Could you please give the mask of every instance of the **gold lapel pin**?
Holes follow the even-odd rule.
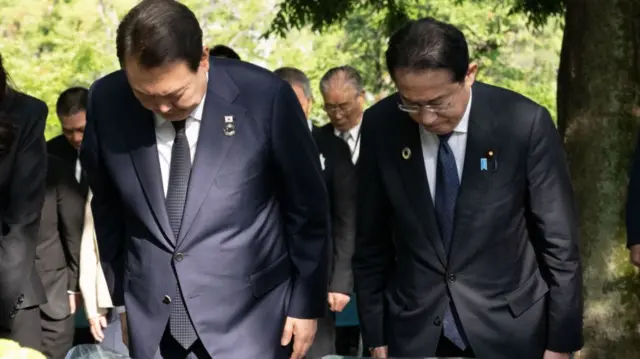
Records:
[[[411,151],[408,147],[404,147],[406,148],[403,148],[402,152],[401,152],[403,159],[408,160],[411,156]]]
[[[235,125],[233,116],[225,116],[224,119],[224,124],[223,131],[226,136],[234,136],[235,134]]]

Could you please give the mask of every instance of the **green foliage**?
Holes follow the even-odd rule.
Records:
[[[480,68],[478,80],[510,89],[523,94],[547,107],[555,118],[556,108],[556,73],[558,66],[563,24],[559,17],[550,17],[546,25],[537,27],[529,26],[529,18],[522,14],[513,14],[511,6],[503,1],[497,0],[467,1],[431,0],[427,6],[416,3],[410,6],[406,4],[404,10],[409,18],[416,18],[430,16],[454,24],[464,32],[468,42],[472,60],[478,63]],[[350,64],[361,70],[369,91],[373,93],[373,99],[377,99],[393,91],[394,87],[386,70],[384,55],[387,44],[387,16],[381,12],[370,13],[363,9],[357,9],[342,25],[329,28],[326,32],[344,31],[345,40],[342,44],[341,52],[353,54]]]
[[[354,3],[354,7],[345,8],[339,25],[305,26],[287,31],[284,37],[263,37],[277,17],[278,0],[184,0],[200,19],[206,45],[227,44],[236,50],[244,60],[272,70],[282,66],[293,66],[305,71],[312,82],[316,102],[311,116],[319,123],[326,121],[318,86],[319,79],[331,67],[349,64],[360,70],[365,80],[370,103],[393,91],[393,86],[387,73],[383,55],[389,30],[408,17],[432,15],[460,26],[467,35],[473,56],[481,65],[480,79],[519,91],[546,105],[553,113],[555,106],[555,72],[559,50],[561,25],[555,18],[546,26],[534,30],[527,27],[528,18],[520,14],[509,15],[511,7],[498,0],[467,1],[451,0],[430,0],[427,6],[418,1],[395,1],[381,0]],[[119,68],[115,52],[115,35],[119,19],[138,1],[132,0],[0,0],[0,49],[16,88],[46,101],[50,109],[46,136],[51,137],[59,133],[59,126],[55,112],[55,103],[60,92],[71,86],[88,86],[98,78]],[[307,1],[309,10],[322,3],[322,11],[332,11],[325,1]],[[388,8],[394,13],[389,16]]]
[[[355,0],[284,0],[279,4],[279,9],[269,29],[264,35],[268,36],[274,34],[285,37],[290,29],[299,29],[309,26],[315,31],[322,31],[334,25],[339,25],[350,17],[354,12],[363,11],[370,13],[381,13],[385,15],[386,35],[388,35],[409,17],[408,8],[415,6],[428,7],[432,5],[432,1],[398,0],[371,0],[367,1]],[[501,2],[510,6],[513,14],[521,13],[527,16],[529,22],[537,26],[543,26],[550,17],[564,14],[565,5],[564,0],[510,0]],[[485,0],[450,0],[451,3],[461,4],[466,2],[476,6]]]
[[[78,1],[54,2],[43,0],[31,0],[9,1],[5,0],[0,3],[0,30],[3,34],[3,40],[0,44],[0,51],[5,59],[7,68],[17,89],[39,98],[46,102],[50,111],[46,133],[49,138],[60,132],[55,113],[55,104],[58,94],[66,88],[72,86],[89,86],[93,80],[117,67],[112,40],[105,37],[105,31],[118,25],[113,22],[108,24],[102,20],[100,9],[90,1]]]

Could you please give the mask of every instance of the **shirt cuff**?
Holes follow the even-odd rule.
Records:
[[[116,310],[118,314],[126,313],[126,311],[125,306],[118,306],[117,305]]]
[[[67,294],[72,295],[80,294],[80,292],[77,292],[69,290],[68,289]]]

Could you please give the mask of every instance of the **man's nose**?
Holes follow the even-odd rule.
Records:
[[[160,113],[167,113],[171,110],[171,106],[167,104],[164,103],[162,103],[157,106],[159,114]]]
[[[73,134],[73,141],[76,143],[81,143],[83,138],[83,133],[78,131],[75,131]]]

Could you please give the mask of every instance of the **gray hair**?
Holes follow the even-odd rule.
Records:
[[[324,94],[328,90],[329,84],[335,77],[339,75],[343,76],[343,79],[352,85],[357,92],[359,94],[364,92],[364,86],[362,77],[358,70],[348,65],[341,66],[332,68],[325,73],[320,81],[320,91]]]
[[[290,67],[284,67],[277,69],[273,72],[283,80],[287,82],[291,85],[297,85],[301,86],[304,94],[307,99],[312,100],[313,98],[310,82],[308,78],[304,72],[296,68]]]

